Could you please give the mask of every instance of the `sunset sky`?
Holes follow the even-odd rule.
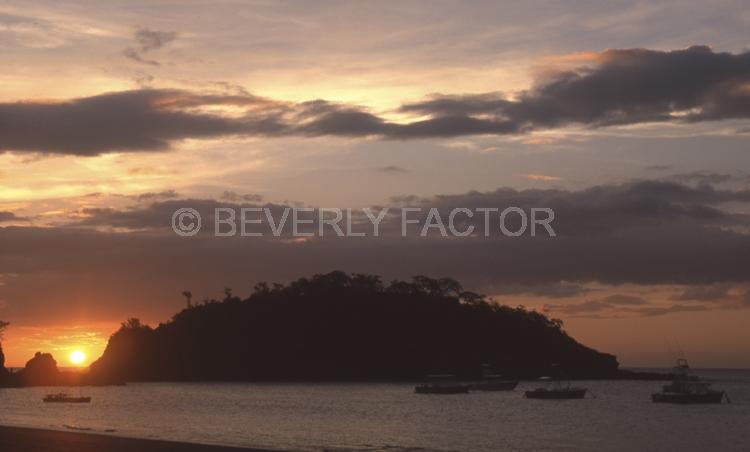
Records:
[[[188,1],[70,2],[10,0],[0,4],[0,317],[12,323],[2,340],[8,366],[22,366],[37,351],[52,352],[63,367],[74,349],[95,360],[121,322],[132,316],[154,325],[167,320],[186,304],[181,292],[189,288],[197,299],[222,296],[225,286],[245,296],[258,281],[280,281],[337,269],[380,274],[387,280],[417,275],[450,276],[502,303],[532,307],[564,320],[567,332],[585,344],[617,355],[623,366],[669,366],[674,353],[682,349],[695,367],[750,367],[750,23],[750,9],[745,1],[615,2],[532,2]],[[172,211],[183,206],[209,213],[215,206],[296,206],[333,207],[402,206],[429,207],[554,207],[557,238],[317,238],[299,241],[271,237],[215,238],[208,231],[191,238],[176,237],[170,226]]]

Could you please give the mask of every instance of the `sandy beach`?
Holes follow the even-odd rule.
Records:
[[[173,442],[167,441],[127,438],[75,432],[67,432],[37,429],[0,426],[0,450],[7,452],[96,452],[104,451],[113,452],[236,452],[243,451],[262,452],[262,449],[241,448]]]

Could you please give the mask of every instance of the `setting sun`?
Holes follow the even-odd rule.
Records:
[[[83,352],[79,350],[74,350],[76,351],[71,352],[69,356],[69,361],[74,364],[76,365],[80,365],[81,364],[86,360],[86,356]]]

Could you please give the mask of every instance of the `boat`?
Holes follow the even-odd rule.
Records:
[[[72,396],[66,393],[58,393],[54,394],[48,394],[43,398],[43,402],[48,403],[90,403],[92,397],[84,397],[80,396],[78,397]]]
[[[587,388],[568,387],[564,388],[539,388],[525,392],[525,397],[532,399],[583,399],[587,391]]]
[[[415,387],[415,392],[419,394],[464,394],[469,392],[469,385],[455,381],[455,375],[432,375],[427,377],[427,382],[420,384]]]
[[[565,386],[559,380],[555,380],[555,383],[550,387],[542,387],[531,390],[525,391],[525,397],[531,399],[552,399],[556,400],[569,399],[583,399],[587,391],[587,388],[576,387],[570,386],[570,382],[566,382]],[[543,377],[542,379],[551,379],[548,377]]]
[[[727,394],[723,391],[710,389],[711,383],[702,381],[692,373],[686,359],[682,358],[677,360],[677,364],[673,369],[674,378],[670,384],[663,386],[662,391],[652,394],[652,402],[657,403],[696,404],[717,404],[722,402],[724,398],[728,398]]]

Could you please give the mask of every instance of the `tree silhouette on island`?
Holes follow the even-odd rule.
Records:
[[[192,303],[190,291],[184,292],[188,307],[174,316],[172,320],[153,328],[131,318],[111,337],[103,356],[90,366],[90,379],[102,382],[127,381],[358,380],[415,380],[436,372],[447,372],[468,377],[476,376],[484,363],[509,376],[539,376],[561,371],[572,377],[613,377],[619,372],[616,357],[583,346],[564,332],[562,321],[519,307],[513,308],[495,303],[484,296],[464,290],[457,281],[447,278],[434,279],[422,276],[385,285],[379,276],[335,271],[296,280],[286,285],[259,283],[247,299],[238,298],[227,288],[223,299]]]
[[[193,303],[190,291],[183,292],[188,306],[168,321],[153,328],[134,318],[128,320],[112,335],[102,356],[92,364],[81,382],[92,384],[111,384],[129,381],[244,381],[263,380],[286,381],[391,381],[418,380],[431,373],[450,373],[462,378],[477,378],[484,364],[511,378],[533,378],[545,375],[563,374],[569,378],[661,378],[665,376],[639,374],[620,370],[615,356],[594,350],[579,343],[564,331],[562,321],[523,307],[508,307],[477,293],[465,291],[457,281],[447,278],[434,279],[418,275],[410,281],[394,281],[386,285],[379,276],[335,271],[297,280],[285,285],[260,282],[248,298],[237,297],[227,288],[222,299]],[[34,384],[30,368],[44,368],[46,375],[56,374],[57,370],[51,355],[38,354],[23,371],[4,377],[5,384],[21,385]],[[57,378],[64,383],[72,381],[61,372]]]

